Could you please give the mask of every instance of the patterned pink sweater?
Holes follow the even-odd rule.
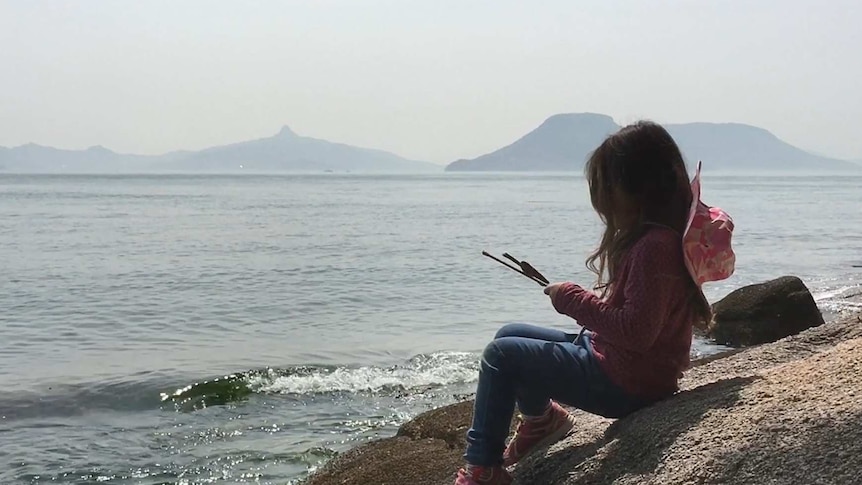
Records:
[[[631,248],[621,264],[615,290],[604,301],[592,292],[572,283],[567,283],[560,288],[552,303],[559,313],[572,317],[581,325],[594,332],[593,347],[601,366],[612,381],[631,394],[648,399],[660,399],[678,391],[678,380],[689,365],[693,315],[691,305],[681,295],[687,294],[690,278],[684,263],[680,236],[670,228],[653,225]]]

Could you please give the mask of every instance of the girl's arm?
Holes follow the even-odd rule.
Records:
[[[623,291],[623,306],[612,306],[593,293],[573,283],[563,283],[552,295],[552,304],[558,312],[576,319],[580,325],[597,332],[610,342],[621,347],[634,350],[650,347],[658,336],[675,298],[680,290],[678,269],[682,249],[663,241],[646,238],[633,246],[625,284],[617,291]]]

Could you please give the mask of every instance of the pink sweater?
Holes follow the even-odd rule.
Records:
[[[693,315],[691,305],[681,295],[687,294],[691,280],[684,263],[680,236],[671,229],[661,226],[652,226],[632,247],[621,263],[615,289],[605,301],[574,283],[566,283],[558,291],[552,303],[558,312],[573,317],[579,324],[593,332],[593,347],[600,364],[610,379],[631,394],[648,399],[660,399],[678,391],[678,380],[689,365]]]

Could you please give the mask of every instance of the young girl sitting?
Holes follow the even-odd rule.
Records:
[[[703,327],[710,318],[710,308],[699,286],[704,281],[692,268],[690,254],[708,255],[708,248],[683,249],[683,239],[699,201],[699,184],[694,194],[680,149],[664,128],[651,122],[641,122],[625,127],[605,140],[592,154],[585,167],[593,207],[606,226],[599,247],[587,260],[587,266],[599,277],[595,294],[571,282],[552,284],[544,289],[556,311],[575,319],[585,330],[579,339],[576,334],[522,324],[507,325],[501,329],[482,355],[472,425],[467,434],[466,467],[458,471],[455,485],[508,484],[513,480],[505,469],[530,453],[562,439],[574,426],[574,418],[558,402],[609,418],[620,418],[675,393],[682,373],[688,367],[693,326]],[[505,442],[516,403],[523,419],[507,447]]]

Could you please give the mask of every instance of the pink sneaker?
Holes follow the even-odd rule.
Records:
[[[459,470],[455,481],[455,485],[512,485],[513,479],[509,473],[502,467],[491,467],[471,466],[468,470],[463,468]]]
[[[504,453],[504,467],[511,466],[534,451],[550,445],[562,439],[567,433],[573,429],[575,423],[574,417],[554,401],[545,416],[539,418],[523,419],[519,425],[514,436],[509,443]]]

